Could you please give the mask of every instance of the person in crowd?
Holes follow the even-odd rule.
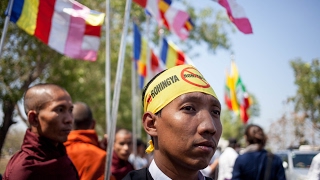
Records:
[[[235,161],[238,156],[237,148],[239,148],[239,146],[237,142],[237,139],[233,138],[230,138],[229,141],[228,147],[224,150],[219,159],[219,167],[218,180],[230,180],[232,177],[233,168]]]
[[[211,159],[208,166],[204,169],[201,170],[201,171],[205,176],[210,177],[213,179],[217,179],[219,170],[218,171],[219,167],[219,158],[221,154],[221,148],[222,147],[218,146],[215,153],[214,154]]]
[[[74,118],[73,129],[68,136],[68,140],[64,144],[66,147],[67,153],[70,158],[74,164],[78,172],[80,179],[87,180],[95,180],[99,179],[103,180],[104,176],[106,160],[106,151],[99,147],[100,144],[98,140],[98,136],[95,130],[95,124],[96,122],[93,118],[92,112],[89,106],[82,102],[78,102],[73,104],[73,116]],[[116,179],[112,175],[110,179]]]
[[[134,165],[134,168],[137,169],[141,169],[148,166],[148,160],[146,156],[145,150],[147,147],[146,143],[144,143],[141,139],[137,139],[137,150],[136,154],[132,153],[130,154],[129,158],[129,162]]]
[[[122,128],[117,130],[116,129],[114,145],[113,147],[114,151],[113,153],[112,160],[111,172],[114,177],[118,180],[121,180],[126,174],[134,169],[133,165],[128,161],[129,157],[132,152],[132,134],[129,130]]]
[[[146,86],[143,91],[142,98],[144,113],[142,118],[144,129],[151,137],[150,145],[145,152],[153,152],[153,159],[149,167],[130,172],[124,179],[141,180],[150,179],[173,179],[178,180],[182,179],[197,180],[212,179],[202,175],[200,170],[206,167],[209,163],[216,150],[222,131],[222,127],[220,119],[221,105],[213,89],[198,70],[193,65],[178,65],[162,72],[156,75]]]
[[[267,137],[261,127],[253,124],[248,124],[245,130],[245,138],[247,146],[242,152],[242,154],[238,156],[233,167],[232,180],[254,180],[258,179],[271,180],[286,180],[284,169],[280,157],[268,152],[264,148],[267,141]]]
[[[320,180],[320,153],[319,153],[314,157],[313,157],[310,168],[309,167],[308,176],[308,180]]]
[[[72,180],[79,179],[79,177],[76,169],[72,162],[67,155],[65,147],[63,144],[67,139],[68,135],[72,129],[73,117],[72,113],[73,107],[72,100],[68,92],[60,86],[53,84],[38,84],[28,88],[24,95],[24,107],[30,127],[26,130],[21,150],[14,154],[8,163],[3,178],[5,180],[14,180],[37,179]]]

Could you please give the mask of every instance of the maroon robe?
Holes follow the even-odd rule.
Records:
[[[117,180],[122,180],[130,171],[134,170],[134,168],[132,164],[128,161],[123,160],[119,158],[115,152],[113,152],[112,161],[111,171],[112,175],[114,175]]]
[[[38,137],[28,129],[26,132],[20,151],[13,155],[7,165],[3,178],[5,180],[25,180],[30,179],[34,180],[43,179],[49,180],[53,179],[58,180],[77,180],[79,179],[77,171],[73,164],[67,155],[65,147],[62,143],[59,143],[57,147],[52,144],[51,140],[44,137]]]

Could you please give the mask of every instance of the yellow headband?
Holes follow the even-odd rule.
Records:
[[[153,81],[148,87],[145,94],[144,99],[144,112],[149,111],[153,113],[156,113],[180,95],[191,92],[202,92],[213,96],[218,99],[214,91],[209,84],[204,78],[200,72],[194,67],[190,65],[178,65],[180,66],[175,66],[165,71],[153,80]]]

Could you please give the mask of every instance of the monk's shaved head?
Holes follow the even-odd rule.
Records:
[[[86,104],[82,102],[77,102],[73,104],[74,106],[73,110],[73,114],[74,120],[73,129],[77,130],[81,129],[86,130],[84,129],[89,129],[92,123],[93,119],[92,112],[89,106]]]
[[[38,112],[45,107],[46,103],[52,101],[53,97],[54,96],[52,96],[55,91],[62,91],[60,90],[67,92],[66,90],[59,86],[54,84],[38,84],[34,86],[29,88],[25,93],[24,98],[24,106],[25,112],[27,115],[30,110],[34,110],[37,112]]]
[[[115,134],[116,136],[119,135],[131,135],[132,134],[131,131],[128,130],[123,128],[119,128],[121,129],[117,129]]]

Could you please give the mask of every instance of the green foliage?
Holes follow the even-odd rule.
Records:
[[[295,96],[288,99],[290,101],[294,103],[295,109],[296,112],[300,112],[304,114],[305,118],[310,120],[313,124],[314,128],[320,129],[320,124],[319,126],[320,120],[320,68],[319,59],[312,60],[311,64],[304,62],[300,59],[295,59],[290,62],[291,67],[293,68],[295,79],[295,83],[298,88]]]
[[[222,136],[224,139],[235,138],[239,139],[242,138],[243,134],[244,126],[239,116],[235,116],[233,112],[228,110],[229,109],[224,109],[222,113],[221,119],[223,128]]]

